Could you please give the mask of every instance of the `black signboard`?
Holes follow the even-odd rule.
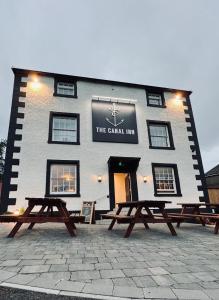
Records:
[[[104,101],[92,100],[92,115],[93,137],[93,141],[102,142],[127,143],[138,144],[138,134],[137,129],[136,116],[135,105],[133,104]]]

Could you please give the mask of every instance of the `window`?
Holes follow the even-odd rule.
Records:
[[[51,112],[50,115],[49,137],[49,143],[74,144],[80,144],[79,137],[79,114],[63,113]]]
[[[148,130],[149,142],[149,147],[153,149],[175,149],[174,147],[172,133],[170,122],[156,121],[147,121]]]
[[[76,83],[73,78],[65,78],[61,77],[59,78],[55,78],[54,83],[54,96],[67,97],[72,98],[76,98],[77,96],[77,87]]]
[[[147,96],[147,102],[148,106],[159,107],[165,107],[165,101],[164,97],[163,92],[158,92],[148,91],[146,92]]]
[[[78,197],[80,196],[79,189],[79,161],[56,161],[48,160],[47,163],[47,174],[46,191],[46,195],[49,196],[55,196]]]
[[[177,165],[173,164],[152,164],[153,177],[154,181],[155,196],[182,196],[180,186],[178,174]]]

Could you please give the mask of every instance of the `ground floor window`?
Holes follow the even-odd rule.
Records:
[[[181,191],[178,172],[176,164],[154,164],[153,162],[152,167],[153,176],[154,184],[155,196],[181,196]]]
[[[79,161],[63,161],[48,160],[47,163],[47,167],[46,190],[46,195],[51,196],[57,196],[76,197],[80,196],[79,185]]]

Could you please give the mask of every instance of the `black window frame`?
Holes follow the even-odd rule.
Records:
[[[149,147],[149,149],[167,150],[175,150],[175,148],[174,144],[172,131],[171,124],[169,121],[151,120],[146,120],[148,133]],[[150,125],[166,125],[168,130],[169,140],[169,142],[170,146],[168,147],[153,146],[152,144],[150,130]]]
[[[78,160],[47,160],[46,171],[46,186],[45,197],[55,197],[53,198],[62,197],[79,197],[81,196],[80,191],[80,161]],[[77,179],[76,187],[77,191],[75,194],[61,194],[63,193],[57,194],[52,194],[50,191],[50,181],[51,169],[51,165],[55,165],[53,164],[58,164],[62,165],[65,164],[76,165]]]
[[[50,113],[49,120],[49,128],[48,143],[54,144],[58,144],[75,145],[80,145],[80,114],[76,113],[71,113],[59,112],[55,112],[51,111]],[[53,141],[52,137],[53,129],[53,118],[56,116],[63,117],[76,118],[77,122],[77,141],[75,142],[56,141]]]
[[[147,106],[151,107],[162,108],[166,108],[166,106],[164,94],[163,90],[157,89],[147,89],[146,92]],[[149,99],[149,94],[157,94],[161,96],[162,105],[161,103],[161,105],[150,104]]]
[[[54,91],[53,96],[68,98],[77,98],[77,80],[76,82],[75,78],[63,77],[55,77],[54,80]],[[57,90],[58,84],[59,82],[64,83],[69,83],[74,85],[74,95],[69,95],[59,94],[58,92],[58,88]]]
[[[152,163],[152,171],[154,187],[154,196],[159,197],[182,197],[180,182],[179,177],[178,169],[177,164],[167,163]],[[175,182],[176,189],[176,193],[172,194],[174,193],[158,193],[157,190],[156,185],[155,168],[158,167],[163,167],[172,168],[174,172]]]

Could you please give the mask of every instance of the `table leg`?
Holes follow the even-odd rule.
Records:
[[[131,222],[128,227],[124,236],[126,238],[128,238],[130,235],[134,227],[135,223],[133,222]]]
[[[10,238],[14,237],[16,233],[17,233],[21,226],[22,226],[23,222],[19,222],[19,220],[15,225],[11,231],[8,236],[8,238]],[[24,216],[28,216],[32,210],[34,206],[35,205],[30,205],[30,207],[29,205],[23,215]]]
[[[177,236],[177,234],[174,228],[174,227],[171,222],[166,222],[167,225],[170,231],[173,236]],[[163,207],[160,207],[161,214],[162,214],[164,218],[168,218],[168,215],[165,210],[165,206],[161,206]]]
[[[45,209],[46,207],[46,205],[43,205],[39,212],[38,213],[39,216]],[[34,223],[32,223],[28,226],[28,230],[31,230],[34,226],[36,223],[32,222]]]
[[[71,236],[76,236],[75,232],[73,231],[77,228],[76,227],[74,223],[69,221],[70,222],[65,222],[65,225]],[[57,206],[58,210],[59,211],[61,216],[66,217],[70,217],[70,215],[65,206],[59,205],[61,206]]]
[[[183,206],[180,214],[183,214],[185,211],[185,207]],[[179,228],[180,228],[181,221],[178,221],[176,227]]]
[[[199,218],[201,224],[203,225],[201,226],[205,226],[205,222],[202,218],[202,217]],[[198,207],[194,210],[195,212],[195,214],[200,214],[200,209]]]
[[[216,221],[215,223],[214,234],[218,234],[219,228],[219,221]]]
[[[111,223],[108,228],[108,230],[112,230],[113,226],[115,225],[116,219],[113,219],[111,222]],[[122,209],[122,207],[118,207],[116,214],[117,215],[119,215]]]

